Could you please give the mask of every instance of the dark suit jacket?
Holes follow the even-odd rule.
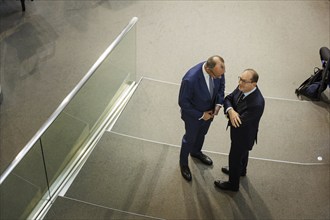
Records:
[[[180,90],[178,103],[181,108],[182,119],[183,118],[189,117],[193,119],[198,119],[203,116],[203,112],[214,109],[215,104],[219,104],[223,105],[224,101],[225,78],[223,74],[220,79],[214,79],[214,90],[213,97],[211,97],[202,71],[202,67],[205,62],[202,62],[191,68],[185,75],[182,80]]]
[[[241,92],[237,87],[232,93],[226,96],[224,103],[224,108],[225,112],[228,107],[232,107],[240,116],[242,123],[239,128],[232,127],[229,119],[228,125],[231,126],[231,140],[234,145],[243,149],[251,150],[255,142],[257,142],[257,136],[259,124],[260,119],[263,113],[265,104],[263,96],[258,88],[252,93],[246,97],[238,104],[238,100]]]

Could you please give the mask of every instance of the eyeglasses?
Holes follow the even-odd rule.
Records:
[[[243,79],[240,77],[238,77],[239,82],[241,82],[245,84],[246,83],[254,83],[251,81],[247,81]]]

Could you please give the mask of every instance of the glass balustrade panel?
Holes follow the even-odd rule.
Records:
[[[97,129],[111,108],[121,92],[131,84],[135,80],[136,72],[136,55],[135,28],[134,26],[96,70],[89,80],[85,84],[62,112],[41,137],[44,149],[48,177],[51,185],[55,181],[72,159],[79,152],[86,141]]]
[[[0,186],[0,199],[1,203],[0,205],[1,209],[0,212],[1,220],[14,219],[26,219],[34,208],[47,192],[48,189],[47,184],[42,156],[41,146],[39,141],[38,141],[20,162],[4,181]]]

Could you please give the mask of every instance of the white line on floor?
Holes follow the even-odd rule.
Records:
[[[180,86],[180,84],[166,81],[155,79],[147,77],[141,77],[144,79],[152,81],[159,82],[167,84],[175,85]]]
[[[284,101],[300,102],[310,102],[306,100],[302,100],[296,99],[298,100],[293,99],[279,98],[275,97],[263,96],[267,99],[279,100]],[[155,79],[148,77],[144,77],[143,75],[142,79],[144,79],[148,80],[162,83],[167,84],[175,85],[180,86],[180,84],[166,81]],[[228,92],[224,92],[228,94]]]
[[[296,162],[281,160],[276,160],[264,158],[250,157],[248,158],[257,160],[273,162],[279,163],[282,163],[298,165],[310,166],[311,165],[325,165],[329,163],[306,163]],[[138,137],[133,136],[120,133],[112,131],[108,131],[108,132],[122,136],[131,138],[144,141],[153,143],[166,145],[178,148],[181,148],[181,146],[167,143],[161,142],[156,141]],[[203,151],[205,152],[217,154],[222,155],[228,155],[228,153],[223,153],[214,151],[204,150]]]
[[[75,201],[80,202],[85,204],[94,206],[106,209],[108,209],[124,213],[133,215],[138,216],[145,218],[155,219],[164,220],[166,219],[151,216],[139,214],[137,213],[130,212],[117,209],[104,206],[88,202],[80,200],[65,196],[62,197],[73,201]]]

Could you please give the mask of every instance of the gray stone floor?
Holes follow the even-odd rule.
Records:
[[[0,1],[0,81],[4,99],[0,107],[0,171],[4,169],[30,139],[133,16],[139,17],[137,33],[137,78],[144,76],[155,80],[144,79],[130,104],[140,111],[127,107],[113,130],[119,134],[111,132],[103,137],[104,142],[107,138],[123,139],[111,148],[101,142],[89,161],[95,160],[95,168],[88,162],[85,169],[105,168],[104,172],[114,172],[115,177],[103,174],[104,191],[92,185],[94,174],[81,172],[66,196],[57,200],[51,218],[60,218],[55,214],[64,209],[60,202],[73,204],[77,212],[67,212],[67,219],[83,219],[76,213],[90,213],[85,210],[96,210],[100,219],[123,218],[122,214],[126,212],[132,218],[171,218],[175,215],[184,218],[223,218],[236,219],[243,218],[262,219],[266,218],[279,219],[283,218],[329,219],[329,139],[329,88],[325,93],[323,102],[298,101],[293,91],[311,74],[315,66],[320,66],[318,48],[330,45],[330,1],[78,1],[60,1],[26,1],[26,12],[22,13],[19,1]],[[261,127],[260,141],[252,153],[249,176],[241,182],[243,190],[238,195],[224,194],[213,189],[213,178],[224,177],[220,172],[220,167],[227,162],[229,135],[225,130],[225,119],[219,116],[211,128],[204,147],[217,164],[211,169],[206,169],[198,163],[193,163],[194,183],[188,184],[181,179],[177,164],[178,147],[184,130],[178,114],[177,97],[178,86],[186,69],[214,54],[222,55],[226,62],[226,92],[232,91],[237,83],[237,77],[244,68],[253,67],[260,73],[260,87],[266,99],[266,108]],[[123,167],[111,170],[112,165],[122,161],[97,158],[101,150],[110,151],[121,145],[123,151],[129,146],[126,142],[146,150],[141,163],[143,176],[131,176],[131,172]],[[139,160],[126,152],[119,152],[118,157],[129,155],[127,166],[133,166]],[[166,153],[165,161],[159,164],[150,156]],[[161,127],[150,129],[154,119],[161,120]],[[123,177],[132,178],[136,183],[118,181]],[[156,112],[145,119],[145,114],[151,110]],[[118,187],[108,187],[115,180]],[[122,134],[133,136],[130,138],[120,138]],[[155,171],[156,167],[161,169],[160,175]],[[161,210],[162,205],[172,209]],[[322,155],[322,162],[316,159]]]
[[[225,118],[213,121],[212,127],[218,130],[207,135],[204,151],[214,160],[213,167],[207,167],[190,158],[190,166],[194,180],[188,184],[181,176],[178,164],[181,137],[184,131],[182,122],[179,118],[179,112],[175,105],[179,86],[147,79],[143,79],[135,93],[113,128],[104,135],[65,195],[55,202],[45,219],[69,218],[76,219],[92,218],[95,214],[101,219],[106,219],[110,214],[116,220],[115,211],[145,218],[174,219],[329,219],[330,198],[329,189],[330,184],[329,173],[329,149],[325,147],[329,143],[327,138],[314,142],[313,148],[308,144],[310,137],[306,135],[290,139],[285,137],[304,132],[304,128],[298,128],[294,131],[285,127],[275,133],[273,128],[275,139],[269,140],[268,122],[274,117],[280,117],[281,111],[271,114],[274,100],[266,98],[267,107],[261,125],[259,142],[251,153],[247,177],[241,179],[240,193],[221,192],[212,185],[215,179],[225,180],[229,178],[221,172],[221,166],[228,164],[229,141],[224,126]],[[305,116],[307,124],[313,124],[314,118],[309,118],[304,109],[314,109],[310,102],[301,102],[290,105],[286,100],[278,103],[292,110],[301,104],[306,105],[297,112]],[[77,212],[77,207],[86,206],[88,203],[90,209],[104,208],[100,211]],[[317,124],[329,132],[329,124],[321,120]],[[289,144],[281,146],[276,139],[288,139]],[[312,137],[319,136],[318,131],[309,131]],[[323,155],[323,162],[317,161],[317,155]],[[322,111],[323,107],[315,108]]]
[[[103,216],[99,216],[100,219],[107,219],[107,213],[114,210],[133,215],[140,215],[142,219],[147,218],[174,219],[329,219],[329,192],[324,190],[329,186],[329,169],[328,164],[318,165],[306,165],[256,159],[250,159],[248,176],[241,180],[240,193],[228,193],[217,190],[213,185],[213,181],[219,178],[224,179],[228,178],[221,172],[221,166],[227,163],[227,156],[218,152],[208,153],[214,160],[214,167],[206,167],[195,160],[190,160],[190,165],[193,175],[192,183],[187,183],[181,176],[178,164],[179,147],[149,141],[110,132],[105,134],[64,197],[60,197],[48,213],[45,219],[69,218],[76,219],[82,219],[91,218],[100,212],[77,212],[77,207],[88,204],[90,209],[100,207],[106,208],[108,212],[102,212]],[[71,204],[68,208],[68,203],[73,201],[78,204]]]

